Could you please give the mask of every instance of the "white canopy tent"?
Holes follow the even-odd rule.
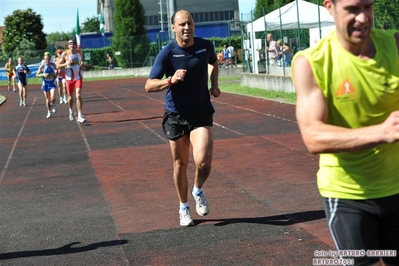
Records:
[[[315,28],[334,25],[333,17],[329,14],[326,8],[303,0],[297,0],[271,12],[247,25],[247,32],[273,31],[283,29],[281,30],[297,29],[298,27],[302,29],[307,28]]]
[[[319,29],[319,35],[323,35],[322,27],[330,27],[334,26],[334,20],[325,7],[321,6],[302,0],[296,0],[280,8],[275,10],[252,22],[247,24],[247,31],[250,37],[250,43],[246,42],[246,51],[250,52],[255,60],[252,60],[252,68],[254,73],[258,73],[258,67],[256,63],[260,56],[254,51],[261,48],[257,46],[255,40],[254,41],[255,32],[262,32],[282,30],[302,29],[315,28]],[[324,36],[319,36],[320,38]]]

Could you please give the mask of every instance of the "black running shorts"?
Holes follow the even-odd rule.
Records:
[[[189,134],[193,130],[200,127],[213,126],[213,115],[215,111],[213,107],[198,112],[182,114],[166,111],[165,111],[163,120],[162,124],[164,132],[167,138],[171,140],[175,140],[183,136]]]
[[[348,200],[332,198],[324,198],[323,201],[327,220],[331,235],[342,258],[349,258],[354,259],[354,265],[370,265],[379,261],[380,256],[386,264],[393,265],[399,265],[399,194],[379,199],[361,200]]]

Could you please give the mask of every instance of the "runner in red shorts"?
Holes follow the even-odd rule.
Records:
[[[70,121],[74,121],[74,110],[73,112],[74,92],[76,96],[76,104],[78,112],[78,122],[83,124],[86,120],[82,113],[82,109],[83,105],[81,93],[82,85],[82,73],[83,57],[81,53],[77,48],[77,44],[75,40],[70,40],[68,43],[68,50],[62,53],[60,63],[58,64],[58,68],[66,68],[66,86],[68,94],[68,102],[70,110],[69,117]]]

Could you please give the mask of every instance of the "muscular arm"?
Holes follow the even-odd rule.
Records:
[[[162,91],[166,89],[170,86],[167,80],[168,79],[148,79],[146,82],[145,86],[145,90],[148,92],[158,92]],[[184,76],[187,71],[183,69],[178,69],[171,78],[171,85],[173,85],[180,81],[180,80],[184,80]]]
[[[64,52],[63,52],[59,59],[57,61],[57,68],[64,68],[69,65],[69,62],[66,62],[65,57],[66,57],[66,53]]]
[[[213,68],[213,69],[210,76],[211,88],[211,96],[212,94],[215,98],[216,97],[220,96],[221,92],[218,85],[218,81],[219,71],[218,60],[217,60],[212,64]]]
[[[36,72],[36,77],[40,77],[41,72],[42,74],[43,65],[39,65],[41,66],[38,68],[37,74]]]
[[[297,119],[304,143],[310,152],[315,154],[324,153],[353,151],[374,146],[381,143],[387,142],[391,143],[399,140],[399,111],[394,112],[381,124],[355,129],[350,129],[332,125],[326,123],[328,115],[327,104],[321,89],[317,85],[310,66],[306,58],[300,55],[295,61],[293,67],[293,73],[294,83],[297,93],[296,115]]]
[[[159,92],[164,90],[168,88],[169,86],[167,79],[147,79],[145,86],[145,87],[146,92]]]

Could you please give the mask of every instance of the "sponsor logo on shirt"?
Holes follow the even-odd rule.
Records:
[[[336,99],[345,100],[352,100],[356,98],[356,90],[352,84],[349,79],[345,79],[338,89],[335,95],[338,98]]]

